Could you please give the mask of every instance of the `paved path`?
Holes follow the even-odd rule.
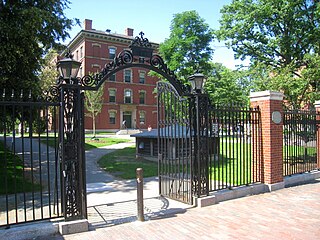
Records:
[[[97,161],[103,156],[117,149],[121,149],[135,144],[134,139],[131,138],[130,142],[113,145],[91,150],[86,152],[87,189],[88,215],[88,219],[91,225],[91,228],[111,226],[129,222],[136,221],[137,217],[137,205],[136,201],[137,197],[137,184],[135,179],[131,180],[121,180],[107,173],[98,166]],[[159,185],[157,177],[144,178],[144,204],[145,218],[150,219],[153,217],[178,212],[185,211],[185,209],[190,208],[190,205],[159,197]]]
[[[168,215],[164,217],[156,217],[148,221],[142,222],[134,222],[110,227],[96,228],[88,232],[69,235],[52,237],[52,239],[78,240],[123,239],[129,240],[144,239],[176,239],[174,240],[187,239],[266,239],[270,240],[289,239],[305,239],[307,240],[320,239],[320,178],[312,183],[280,190],[268,193],[222,202],[216,205],[203,208],[197,208],[189,209],[184,213]]]
[[[102,169],[98,166],[97,161],[103,156],[109,153],[118,149],[122,149],[129,146],[133,146],[135,143],[132,141],[129,142],[116,144],[99,148],[91,149],[87,151],[86,152],[86,182],[89,183],[106,182],[110,182],[114,180],[114,176],[111,175],[107,173]]]

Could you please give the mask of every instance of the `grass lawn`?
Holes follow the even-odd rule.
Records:
[[[39,191],[42,187],[38,184],[34,183],[29,179],[24,176],[23,165],[22,160],[17,156],[11,153],[8,149],[6,150],[2,142],[0,142],[0,183],[1,181],[0,188],[0,194],[4,194],[8,193],[9,194],[22,192]],[[7,190],[5,189],[7,185]]]
[[[122,149],[117,150],[113,152],[102,157],[98,162],[101,168],[110,173],[124,179],[132,179],[136,178],[136,168],[143,168],[143,176],[146,177],[158,176],[158,166],[157,162],[149,161],[142,158],[140,159],[136,159],[135,154],[135,147],[133,146]]]
[[[233,143],[227,146],[221,146],[226,143],[220,143],[220,151],[219,155],[218,160],[213,160],[211,163],[211,170],[209,173],[211,174],[210,178],[218,181],[227,182],[235,186],[238,185],[243,185],[251,182],[251,172],[252,168],[251,157],[251,149],[249,144],[241,144]]]
[[[127,142],[129,141],[128,139],[112,138],[95,138],[97,139],[86,138],[85,141],[85,150],[89,150],[95,148],[112,145],[114,144]],[[55,147],[55,144],[59,144],[58,143],[58,141],[55,143],[55,138],[53,137],[49,137],[48,140],[45,138],[41,140],[42,143],[47,144],[52,147]]]

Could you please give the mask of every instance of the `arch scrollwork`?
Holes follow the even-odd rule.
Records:
[[[107,63],[104,67],[99,73],[87,75],[78,80],[79,84],[87,90],[96,90],[102,85],[105,80],[115,73],[126,68],[133,67],[137,67],[144,68],[155,71],[161,75],[171,83],[177,90],[181,95],[188,94],[189,90],[188,86],[184,85],[176,76],[174,72],[168,68],[161,56],[153,53],[153,49],[152,44],[147,40],[149,39],[143,37],[144,33],[140,32],[140,37],[135,37],[130,45],[130,50],[124,50],[119,53],[111,62]]]

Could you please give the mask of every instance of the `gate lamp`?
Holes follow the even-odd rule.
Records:
[[[71,79],[72,79],[76,78],[81,64],[82,63],[74,60],[73,61],[73,56],[69,51],[66,55],[66,58],[63,59],[58,61],[57,64],[57,68],[60,74],[60,77],[67,81],[68,81]]]
[[[204,75],[201,73],[196,73],[192,75],[187,79],[189,80],[191,84],[191,88],[192,92],[199,93],[201,93],[203,88],[204,82]]]

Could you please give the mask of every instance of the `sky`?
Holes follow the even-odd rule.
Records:
[[[71,19],[78,18],[82,24],[85,19],[92,19],[93,28],[97,30],[103,30],[110,29],[112,33],[124,34],[126,28],[134,28],[134,36],[136,36],[142,31],[146,34],[143,36],[147,38],[152,42],[160,43],[170,36],[170,25],[174,15],[185,11],[196,10],[198,13],[212,29],[219,29],[219,20],[221,16],[220,11],[223,5],[230,4],[233,0],[148,0],[89,0],[70,0],[69,9],[65,10],[66,16]],[[235,69],[235,66],[241,63],[240,60],[234,60],[233,51],[225,47],[224,43],[215,41],[212,45],[215,51],[213,57],[213,62],[219,62],[223,64],[228,68]],[[75,26],[69,33],[71,38],[65,41],[68,44],[83,27]]]

